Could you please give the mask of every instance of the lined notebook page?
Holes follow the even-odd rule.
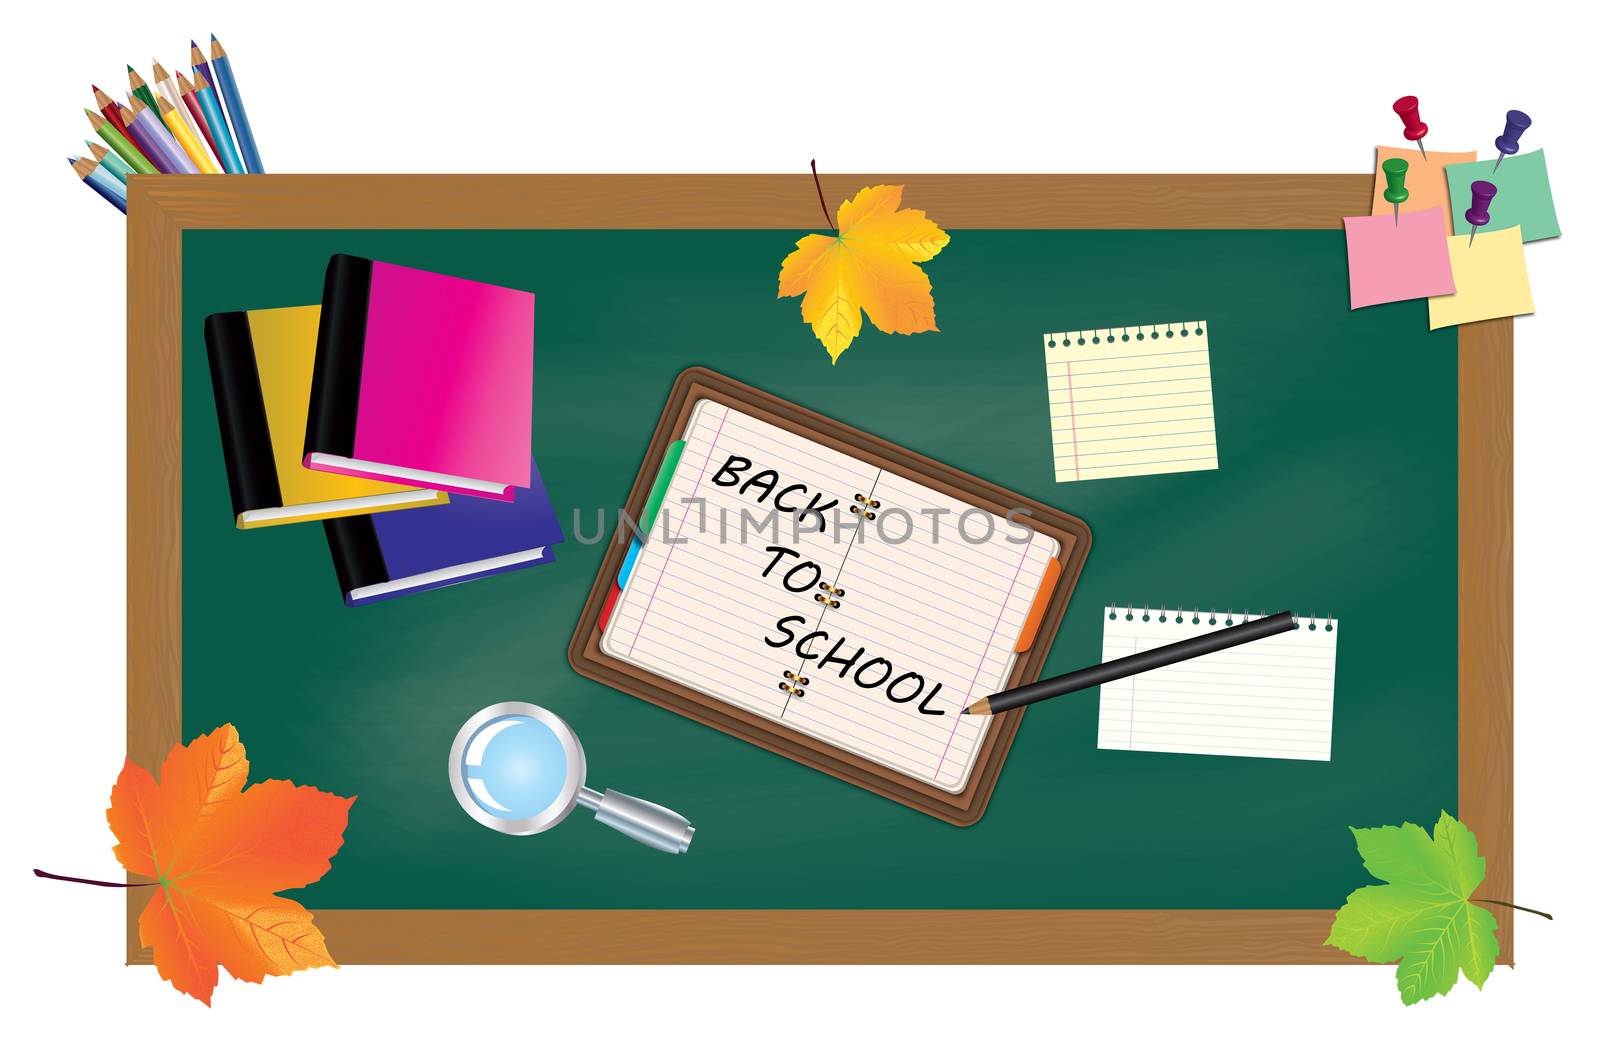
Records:
[[[685,446],[666,499],[601,638],[605,652],[948,792],[963,789],[992,718],[960,716],[964,706],[1003,687],[1016,660],[1015,645],[1048,562],[1060,550],[1055,540],[718,403],[703,400],[689,421]],[[791,517],[756,532],[774,498],[758,503],[755,492],[716,482],[731,455],[754,461],[741,480],[769,468],[780,472],[776,489],[805,484],[788,502],[806,505],[819,495],[826,528],[807,518],[798,537]],[[741,510],[751,515],[741,539]],[[791,573],[804,560],[819,567]]]
[[[1098,748],[1330,761],[1338,620],[1298,618],[1293,630],[1101,686]],[[1189,638],[1209,628],[1248,621],[1260,616],[1167,611],[1108,607],[1104,613],[1103,662]]]
[[[1055,473],[1058,482],[1213,469],[1218,466],[1209,359],[1209,323],[1194,321],[1171,324],[1048,333],[1043,335]]]

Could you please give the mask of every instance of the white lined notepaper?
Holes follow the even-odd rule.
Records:
[[[1338,619],[1296,618],[1293,630],[1103,685],[1100,694],[1098,748],[1330,761]],[[1217,627],[1249,621],[1261,616],[1109,606],[1104,612],[1103,662],[1167,645]]]
[[[1218,466],[1209,353],[1210,323],[1188,322],[1043,334],[1055,474],[1058,482],[1214,469]]]
[[[964,789],[992,718],[960,715],[965,706],[1004,687],[1017,657],[1014,649],[1049,561],[1060,551],[1056,540],[716,402],[697,404],[686,431],[684,448],[662,508],[602,635],[602,649],[660,675],[946,791]],[[741,510],[760,518],[769,506],[713,480],[731,453],[755,460],[751,473],[769,467],[808,489],[792,501],[809,503],[814,492],[840,504],[822,532],[809,520],[798,534],[787,514],[778,530],[740,531]],[[764,577],[773,545],[786,547],[821,566],[821,580],[840,590],[837,608],[817,602],[817,586],[791,592],[779,579],[799,559],[787,555]],[[843,639],[838,658],[862,651],[853,666],[823,665],[821,657]],[[776,649],[766,642],[784,638],[777,620],[797,615],[796,638]],[[877,503],[872,520],[848,512],[858,494]],[[787,671],[807,679],[798,698],[779,687]],[[805,645],[811,659],[801,658],[799,638],[819,629],[829,635]],[[883,682],[863,689],[854,678],[859,670]],[[891,668],[866,665],[883,659]]]

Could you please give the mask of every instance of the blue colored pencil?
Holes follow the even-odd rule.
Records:
[[[243,159],[246,172],[254,174],[264,173],[264,170],[253,134],[231,66],[231,62],[219,41],[211,35],[211,66],[217,77],[217,87],[226,106],[228,115]]]
[[[200,67],[195,67],[195,97],[202,110],[211,129],[219,153],[218,158],[227,174],[241,174],[247,172],[241,160],[214,90]]]
[[[131,166],[104,145],[86,140],[85,144],[90,150],[94,158],[114,177],[125,185],[128,177],[134,173]]]
[[[68,157],[69,164],[85,183],[119,210],[125,214],[127,208],[125,190],[111,175],[99,169],[99,164],[92,159]]]
[[[208,82],[212,82],[214,77],[204,54],[195,41],[191,39],[191,66],[196,73],[203,74]]]

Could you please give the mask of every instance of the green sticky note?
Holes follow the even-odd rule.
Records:
[[[1489,207],[1491,220],[1479,232],[1498,230],[1520,225],[1524,242],[1560,236],[1543,150],[1539,150],[1504,158],[1496,172],[1494,159],[1450,165],[1445,167],[1455,234],[1464,235],[1472,231],[1463,214],[1471,202],[1470,184],[1481,179],[1496,184],[1497,192]]]

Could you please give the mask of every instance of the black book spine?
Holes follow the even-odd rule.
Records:
[[[215,313],[205,319],[204,334],[232,506],[235,518],[249,510],[277,508],[283,505],[270,438],[267,415],[246,312]]]
[[[316,452],[347,457],[353,456],[358,402],[373,264],[370,260],[338,253],[330,259],[326,272],[303,454]]]
[[[352,590],[387,582],[389,577],[378,542],[372,515],[356,515],[323,521],[323,525],[341,590],[347,597]]]

